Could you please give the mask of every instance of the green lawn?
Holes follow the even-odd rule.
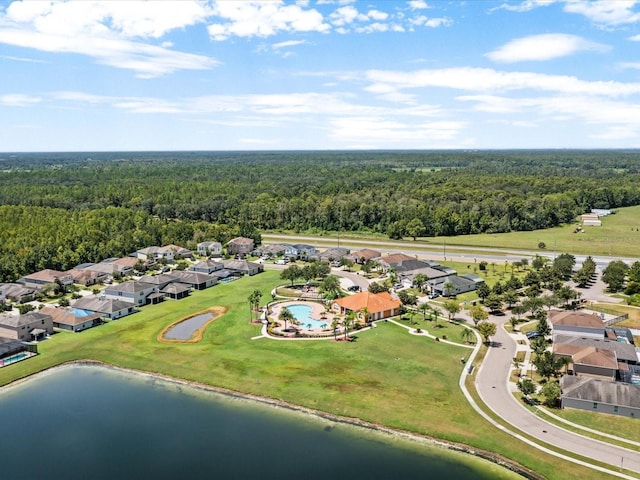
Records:
[[[313,341],[276,341],[263,338],[252,340],[260,331],[260,326],[249,323],[248,294],[256,288],[263,292],[263,303],[270,298],[269,291],[279,283],[277,271],[267,271],[262,274],[194,293],[189,299],[145,307],[139,313],[78,334],[60,333],[39,345],[41,355],[0,370],[0,385],[49,367],[71,360],[92,359],[123,367],[158,373],[242,392],[279,399],[299,405],[461,443],[498,453],[519,462],[549,478],[572,479],[579,475],[582,480],[602,478],[602,475],[536,451],[491,426],[470,407],[459,389],[460,358],[468,354],[468,349],[409,335],[405,329],[391,323],[380,322],[377,328],[358,334],[355,342]],[[228,307],[228,312],[211,323],[204,334],[202,342],[194,344],[165,344],[157,341],[157,337],[164,327],[180,318],[216,305]],[[452,340],[457,340],[459,326],[440,322]],[[430,322],[424,322],[431,331]]]
[[[619,416],[573,409],[552,409],[552,413],[571,422],[612,435],[631,440],[636,442],[640,442],[640,427],[638,419],[623,417]],[[625,445],[625,447],[638,451],[640,451],[639,447]]]

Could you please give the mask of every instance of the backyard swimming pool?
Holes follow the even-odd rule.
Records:
[[[293,304],[286,307],[293,315],[299,323],[299,327],[306,328],[311,324],[311,329],[323,329],[329,327],[331,323],[328,319],[316,319],[311,316],[312,308],[310,305],[298,304]]]
[[[81,318],[94,314],[94,312],[86,310],[76,308],[72,308],[68,311],[78,318]]]
[[[29,357],[29,354],[25,353],[19,353],[0,360],[0,366],[6,366],[20,361],[25,359],[25,358]]]

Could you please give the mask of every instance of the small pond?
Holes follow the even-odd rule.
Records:
[[[200,314],[175,324],[164,333],[163,338],[169,340],[181,340],[186,341],[191,339],[193,335],[209,321],[215,317],[215,314],[208,312],[206,313]]]

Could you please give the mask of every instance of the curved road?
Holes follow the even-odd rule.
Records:
[[[568,431],[547,422],[533,414],[517,401],[509,390],[508,381],[511,363],[516,351],[516,341],[501,327],[506,322],[506,318],[496,320],[498,326],[496,334],[493,338],[493,346],[489,349],[476,378],[476,388],[484,403],[502,418],[520,430],[549,444],[567,451],[610,465],[614,471],[622,467],[640,474],[640,453],[635,451],[609,444]]]

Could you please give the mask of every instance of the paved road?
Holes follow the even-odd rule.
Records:
[[[515,399],[508,387],[508,379],[511,362],[516,352],[516,343],[502,327],[507,317],[496,320],[499,329],[493,338],[494,346],[490,348],[476,378],[476,387],[483,401],[502,418],[520,430],[529,434],[549,444],[604,463],[609,465],[616,470],[622,465],[625,469],[631,470],[640,474],[640,453],[624,448],[611,445],[573,433],[551,424],[534,415]],[[499,317],[492,317],[493,321]]]

